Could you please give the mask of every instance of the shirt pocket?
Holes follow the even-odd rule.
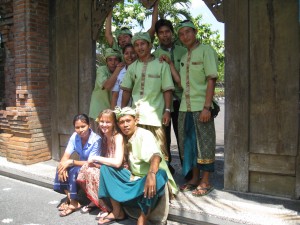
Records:
[[[192,62],[192,65],[195,65],[193,66],[198,65],[202,65],[204,63],[201,61],[197,61],[199,62]]]
[[[151,78],[160,78],[160,75],[152,74],[148,74],[148,77]]]

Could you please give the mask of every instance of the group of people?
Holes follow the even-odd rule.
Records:
[[[171,121],[175,133],[182,167],[182,174],[186,179],[186,183],[179,187],[180,191],[191,191],[193,195],[198,197],[210,193],[213,189],[210,180],[210,173],[214,171],[215,149],[215,136],[214,119],[212,114],[214,90],[217,77],[217,54],[211,46],[202,44],[196,38],[197,30],[193,23],[188,20],[180,22],[175,29],[170,21],[163,19],[157,20],[158,8],[158,1],[153,5],[152,25],[148,32],[140,32],[133,35],[127,27],[116,31],[116,40],[112,37],[111,28],[111,12],[107,17],[105,35],[111,47],[107,49],[105,53],[106,65],[98,68],[95,84],[91,99],[89,116],[82,114],[75,116],[73,123],[75,130],[69,141],[65,152],[58,167],[55,179],[54,190],[67,194],[67,201],[59,206],[60,216],[66,216],[75,211],[80,210],[84,214],[95,208],[99,208],[100,212],[97,217],[99,224],[106,224],[125,219],[126,215],[121,206],[134,206],[140,209],[140,213],[137,219],[137,224],[145,225],[149,216],[167,190],[172,197],[178,193],[178,188],[172,176],[176,170],[171,166],[172,155],[170,151],[171,135]],[[80,185],[91,202],[87,205],[82,207],[78,200],[77,191]],[[154,33],[156,33],[160,45],[158,49],[151,53]],[[183,46],[176,45],[173,38],[175,31]],[[80,160],[72,160],[71,156],[73,152],[77,152]],[[93,123],[97,123],[97,134],[89,127]],[[122,55],[118,49],[122,50]]]

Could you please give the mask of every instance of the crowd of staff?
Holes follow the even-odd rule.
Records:
[[[158,20],[158,0],[153,4],[152,27],[146,32],[139,32],[133,35],[127,27],[116,30],[114,39],[111,26],[112,18],[112,11],[107,17],[105,27],[105,36],[110,46],[105,52],[105,65],[98,68],[94,89],[91,96],[89,116],[82,114],[76,115],[73,121],[75,131],[70,139],[65,152],[58,166],[53,190],[67,194],[67,200],[58,207],[61,217],[66,216],[78,210],[82,213],[88,213],[95,209],[99,209],[100,213],[96,217],[98,224],[107,224],[126,219],[128,215],[127,208],[134,208],[138,210],[137,225],[145,225],[148,220],[166,221],[169,209],[169,199],[175,198],[179,191],[185,192],[190,191],[196,197],[207,195],[214,189],[210,181],[210,173],[214,172],[215,150],[215,136],[214,117],[212,113],[214,106],[213,101],[215,85],[217,78],[217,56],[215,51],[211,46],[200,43],[197,37],[197,30],[194,24],[188,20],[182,21],[174,27],[170,21],[165,19]],[[172,167],[171,140],[171,123],[174,130],[182,168],[182,175],[187,182],[178,188],[172,175],[177,171]],[[78,188],[82,189],[90,201],[89,205],[82,205],[78,198]],[[153,47],[152,43],[155,32],[159,42],[158,48],[152,53]],[[75,151],[79,154],[79,160],[74,160],[70,157]],[[175,33],[182,45],[175,44]],[[95,133],[90,127],[96,128]]]

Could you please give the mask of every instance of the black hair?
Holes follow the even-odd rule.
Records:
[[[122,49],[122,53],[124,54],[126,49],[130,47],[134,48],[134,46],[130,43],[126,44]]]
[[[174,29],[172,24],[171,21],[164,19],[162,19],[158,20],[155,24],[155,31],[157,35],[160,27],[161,28],[162,26],[166,26],[169,27],[172,32],[173,33],[174,33]]]
[[[88,125],[90,125],[89,117],[85,114],[78,114],[74,116],[73,122],[73,126],[75,126],[76,121],[80,120]]]
[[[123,27],[119,30],[127,30],[131,32],[129,28],[127,27]],[[132,39],[132,34],[126,34],[129,35]]]

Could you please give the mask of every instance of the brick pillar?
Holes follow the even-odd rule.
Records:
[[[9,125],[12,136],[7,144],[7,152],[6,156],[9,161],[25,164],[30,164],[51,159],[51,153],[50,142],[51,134],[50,111],[49,70],[49,6],[48,0],[41,0],[37,1],[27,0],[13,0],[14,45],[15,57],[15,71],[14,71],[16,86],[16,103],[15,107],[7,107],[4,113]]]

